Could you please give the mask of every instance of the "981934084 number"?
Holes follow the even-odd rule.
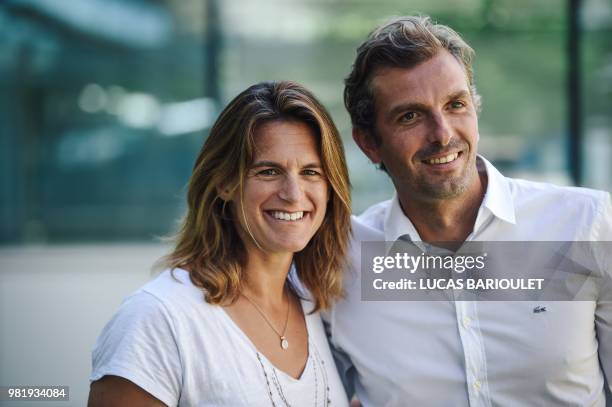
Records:
[[[20,400],[37,400],[41,401],[45,400],[52,401],[65,401],[69,400],[69,386],[0,386],[0,401],[4,401],[11,400],[15,401]]]

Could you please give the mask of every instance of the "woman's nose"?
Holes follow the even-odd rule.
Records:
[[[298,177],[290,175],[287,175],[284,180],[280,191],[279,192],[279,197],[284,200],[288,202],[295,202],[299,201],[302,195],[303,191]]]

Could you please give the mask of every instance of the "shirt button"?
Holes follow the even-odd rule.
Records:
[[[463,318],[463,326],[466,330],[467,329],[470,327],[471,323],[471,318],[466,316],[466,317]]]
[[[473,385],[474,389],[478,391],[482,386],[482,385],[481,381],[477,380],[473,383]]]

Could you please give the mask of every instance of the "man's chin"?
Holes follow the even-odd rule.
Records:
[[[439,200],[444,199],[449,199],[458,197],[465,193],[468,189],[469,183],[465,180],[448,180],[442,183],[422,183],[420,186],[421,194],[431,199],[435,199]]]

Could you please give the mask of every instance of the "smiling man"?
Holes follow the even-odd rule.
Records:
[[[400,203],[417,228],[424,240],[464,240],[469,232],[471,222],[457,222],[458,218],[466,217],[466,209],[473,222],[486,185],[486,174],[478,171],[476,163],[476,147],[478,139],[477,109],[470,93],[470,88],[465,70],[457,59],[445,49],[440,49],[435,55],[412,68],[392,67],[381,67],[372,75],[369,85],[377,103],[374,113],[375,127],[371,129],[355,127],[354,132],[355,141],[374,163],[383,163],[392,180],[399,195]],[[419,216],[423,210],[427,212],[427,217]]]
[[[468,241],[612,241],[612,206],[607,192],[557,186],[507,178],[477,152],[480,99],[476,91],[471,63],[473,51],[456,32],[425,17],[403,17],[394,19],[375,30],[358,49],[356,60],[345,84],[345,103],[353,124],[353,139],[370,160],[387,172],[397,190],[393,199],[375,205],[353,221],[352,272],[347,273],[346,296],[327,316],[330,341],[335,348],[340,370],[349,391],[355,391],[363,406],[605,406],[612,376],[612,304],[598,286],[591,301],[456,301],[452,297],[445,301],[363,302],[359,275],[369,270],[360,266],[363,241],[446,242],[454,251]]]

